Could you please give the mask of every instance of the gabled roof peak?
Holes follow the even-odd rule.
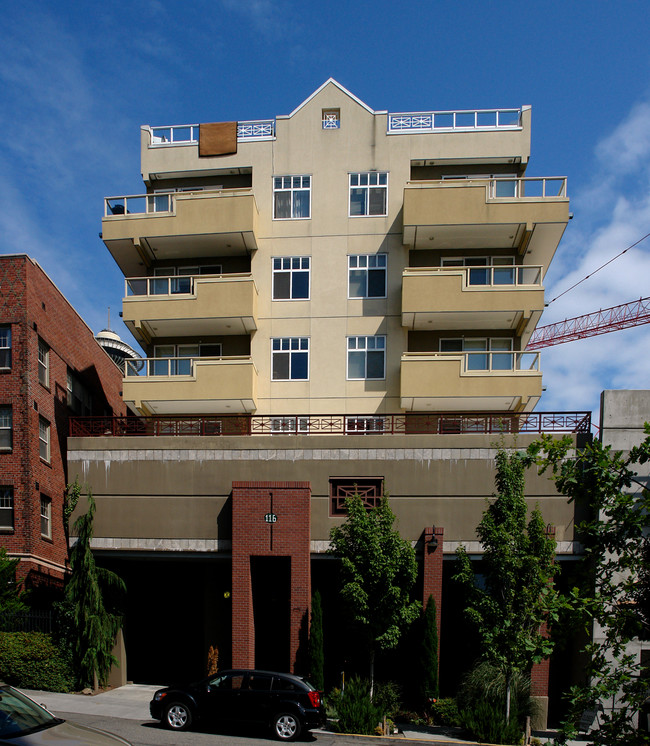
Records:
[[[377,113],[333,78],[330,77],[294,110],[289,114],[287,118],[292,117],[314,98],[324,89],[331,84],[335,86],[343,93],[349,97],[362,107],[372,114]]]

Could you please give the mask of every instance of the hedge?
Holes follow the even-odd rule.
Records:
[[[50,635],[38,632],[0,632],[0,678],[7,683],[21,688],[62,692],[74,690],[75,679],[70,659],[53,643]]]

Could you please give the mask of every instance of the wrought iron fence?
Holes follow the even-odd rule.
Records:
[[[0,612],[0,630],[6,632],[37,632],[52,633],[52,612],[49,610],[31,610],[26,612],[13,613],[9,612]]]

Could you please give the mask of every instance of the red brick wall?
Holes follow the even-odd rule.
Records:
[[[232,543],[232,667],[255,667],[255,636],[250,561],[251,557],[291,557],[290,642],[290,660],[288,664],[291,671],[295,670],[296,658],[298,652],[300,627],[305,614],[309,617],[311,596],[310,571],[310,508],[311,490],[308,482],[233,482]],[[266,523],[264,517],[269,512],[277,516],[277,523]]]
[[[74,481],[76,475],[67,475],[66,448],[68,430],[67,371],[71,368],[93,397],[93,407],[102,415],[107,408],[117,414],[124,414],[126,409],[121,399],[122,374],[103,349],[96,343],[92,332],[39,266],[25,255],[0,256],[0,324],[12,324],[12,363],[10,371],[0,371],[0,405],[11,405],[13,417],[13,445],[11,453],[0,452],[0,485],[14,487],[14,531],[0,533],[0,546],[5,546],[10,554],[21,557],[20,578],[29,575],[30,585],[60,585],[67,559],[67,551],[63,522],[63,498],[67,481]],[[49,347],[49,386],[41,385],[38,376],[38,350],[39,336]],[[39,454],[39,417],[45,418],[50,424],[50,462],[42,461]],[[51,539],[41,537],[40,514],[41,494],[51,499]]]
[[[440,644],[442,597],[443,542],[444,528],[438,527],[428,527],[424,529],[423,582],[423,604],[426,608],[429,597],[433,595],[436,605],[436,620],[438,632],[438,647],[440,652]],[[430,546],[431,539],[435,537],[438,543],[437,548],[432,552]]]

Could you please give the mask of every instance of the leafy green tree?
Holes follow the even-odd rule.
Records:
[[[529,518],[525,497],[525,460],[522,454],[500,448],[496,456],[496,499],[489,504],[477,528],[477,534],[483,546],[483,564],[484,588],[478,588],[472,564],[463,546],[457,551],[458,569],[454,577],[465,586],[467,593],[466,613],[478,630],[483,659],[502,672],[505,678],[505,703],[506,723],[510,718],[511,683],[516,672],[528,672],[532,665],[550,655],[554,644],[543,632],[543,623],[556,621],[560,603],[552,581],[557,569],[554,562],[555,541],[547,535],[540,511],[535,508]]]
[[[378,506],[367,510],[359,495],[346,499],[347,521],[339,527],[333,527],[330,534],[331,544],[330,552],[338,556],[341,562],[340,591],[343,600],[353,620],[362,631],[369,654],[369,667],[371,686],[374,681],[374,668],[376,651],[393,649],[397,646],[403,629],[417,618],[421,610],[420,602],[411,600],[410,593],[417,576],[417,567],[414,550],[410,542],[402,538],[394,527],[395,517],[389,505],[388,497],[384,496]]]
[[[7,551],[5,547],[0,547],[0,614],[9,616],[20,613],[25,612],[28,608],[25,602],[26,593],[22,590],[22,585],[16,581],[16,575],[19,559],[12,559],[7,556]]]
[[[324,691],[324,659],[323,620],[321,596],[319,591],[316,591],[312,598],[311,622],[310,627],[308,647],[308,667],[310,682],[320,691]]]
[[[77,540],[70,551],[71,575],[65,588],[65,598],[73,605],[73,617],[76,635],[74,653],[76,668],[83,686],[105,685],[112,665],[119,664],[111,652],[122,623],[122,618],[116,607],[126,590],[124,582],[113,572],[97,566],[91,550],[94,517],[96,508],[90,489],[88,495],[88,511],[77,518],[74,524]]]
[[[584,683],[571,688],[569,695],[570,711],[561,736],[562,741],[575,733],[575,724],[583,712],[599,704],[604,708],[596,722],[595,741],[613,746],[632,746],[650,743],[650,734],[637,730],[635,720],[647,698],[650,687],[650,674],[629,647],[630,642],[647,633],[646,616],[650,567],[646,539],[650,510],[650,493],[646,482],[639,480],[636,469],[650,460],[650,428],[646,423],[646,438],[625,455],[595,440],[573,456],[569,450],[573,447],[569,437],[557,441],[546,435],[528,448],[529,458],[539,466],[541,471],[550,470],[558,490],[572,502],[591,507],[590,517],[577,525],[577,534],[583,546],[587,580],[582,587],[572,589],[568,599],[572,610],[591,639],[585,649],[588,657]]]
[[[421,660],[422,672],[421,695],[424,703],[438,698],[439,690],[438,669],[439,665],[438,656],[438,648],[439,642],[437,624],[437,609],[434,597],[430,594],[424,613],[423,623],[422,656]]]

